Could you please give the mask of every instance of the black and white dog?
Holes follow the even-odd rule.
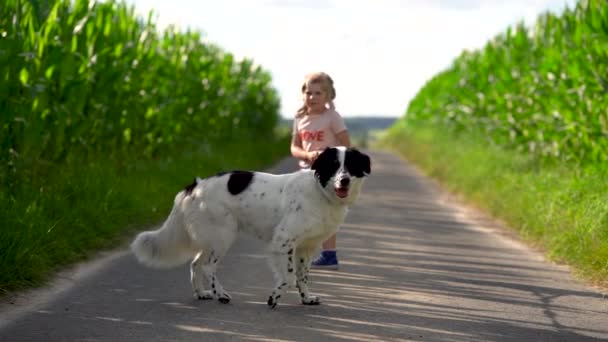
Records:
[[[240,231],[249,233],[268,244],[271,266],[277,283],[268,300],[268,305],[273,309],[289,284],[296,283],[303,304],[312,305],[319,304],[319,299],[309,293],[307,282],[311,257],[318,253],[322,242],[336,232],[346,216],[348,207],[356,201],[366,176],[371,173],[371,164],[369,156],[353,148],[336,147],[325,149],[314,162],[310,170],[300,170],[292,173],[278,175],[260,172],[232,171],[204,179],[197,178],[194,182],[176,195],[173,209],[160,229],[140,233],[131,244],[131,249],[140,262],[151,267],[173,267],[191,260],[191,281],[195,296],[200,299],[216,298],[223,303],[228,303],[231,298],[217,279],[216,268],[221,259],[225,255]]]

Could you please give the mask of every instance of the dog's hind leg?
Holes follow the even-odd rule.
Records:
[[[270,260],[270,264],[273,270],[275,277],[275,288],[269,298],[267,303],[271,308],[275,308],[278,303],[278,300],[285,292],[290,282],[293,286],[294,268],[294,255],[295,245],[294,240],[280,234],[273,239]]]
[[[205,252],[201,253],[199,258],[191,266],[191,270],[196,274],[194,278],[196,282],[193,281],[193,286],[197,286],[199,281],[204,282],[210,286],[210,290],[205,290],[201,287],[195,288],[195,295],[200,299],[210,299],[215,298],[222,303],[226,304],[230,302],[231,297],[224,289],[218,279],[216,274],[217,266],[221,260],[225,253],[225,251],[211,250],[206,250]],[[202,272],[202,277],[199,276],[200,272]]]
[[[212,296],[222,303],[229,303],[232,297],[226,292],[217,278],[216,272],[218,264],[225,255],[236,238],[237,230],[237,222],[223,207],[209,204],[203,210],[194,212],[190,221],[196,223],[189,227],[191,234],[195,243],[201,250],[201,252],[191,265],[191,270],[193,274],[193,285],[195,288],[195,295],[199,295],[200,299],[207,299],[208,293],[202,287],[203,283],[208,286],[207,288]],[[202,273],[202,277],[198,275]]]
[[[303,250],[298,249],[296,255],[296,283],[298,290],[300,294],[302,304],[309,305],[317,305],[321,303],[318,297],[310,295],[308,287],[308,277],[310,265],[310,252],[307,250],[301,249]]]
[[[194,297],[201,300],[206,300],[213,299],[214,296],[211,290],[207,290],[210,288],[209,283],[207,279],[204,274],[202,266],[205,259],[209,259],[208,253],[200,252],[196,256],[191,263],[190,267],[191,275],[191,281],[194,293]]]

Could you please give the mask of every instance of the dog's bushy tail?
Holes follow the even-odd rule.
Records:
[[[196,249],[192,246],[192,241],[184,226],[182,207],[186,204],[183,202],[188,200],[185,192],[183,191],[176,196],[174,205],[171,212],[161,228],[153,231],[146,231],[138,234],[130,246],[131,250],[134,254],[139,262],[150,267],[161,268],[166,268],[180,265],[192,259],[196,253]]]

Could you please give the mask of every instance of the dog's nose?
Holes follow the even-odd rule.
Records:
[[[350,181],[350,179],[348,178],[342,178],[340,181],[340,185],[343,187],[345,187],[349,185]]]

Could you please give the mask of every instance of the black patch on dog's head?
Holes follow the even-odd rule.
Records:
[[[319,180],[320,184],[324,187],[328,184],[327,183],[340,167],[340,162],[338,156],[338,149],[334,148],[326,148],[318,157],[312,164],[311,169],[315,171],[315,175]]]
[[[232,195],[236,195],[242,192],[249,186],[253,179],[254,173],[249,171],[237,171],[231,171],[227,184],[228,190]]]
[[[192,183],[188,185],[184,188],[185,194],[187,196],[189,196],[197,185],[198,183],[196,177],[193,182],[194,183]]]
[[[370,158],[366,154],[362,153],[356,149],[352,148],[346,151],[345,158],[345,168],[352,176],[356,177],[361,178],[371,173],[371,162]]]

